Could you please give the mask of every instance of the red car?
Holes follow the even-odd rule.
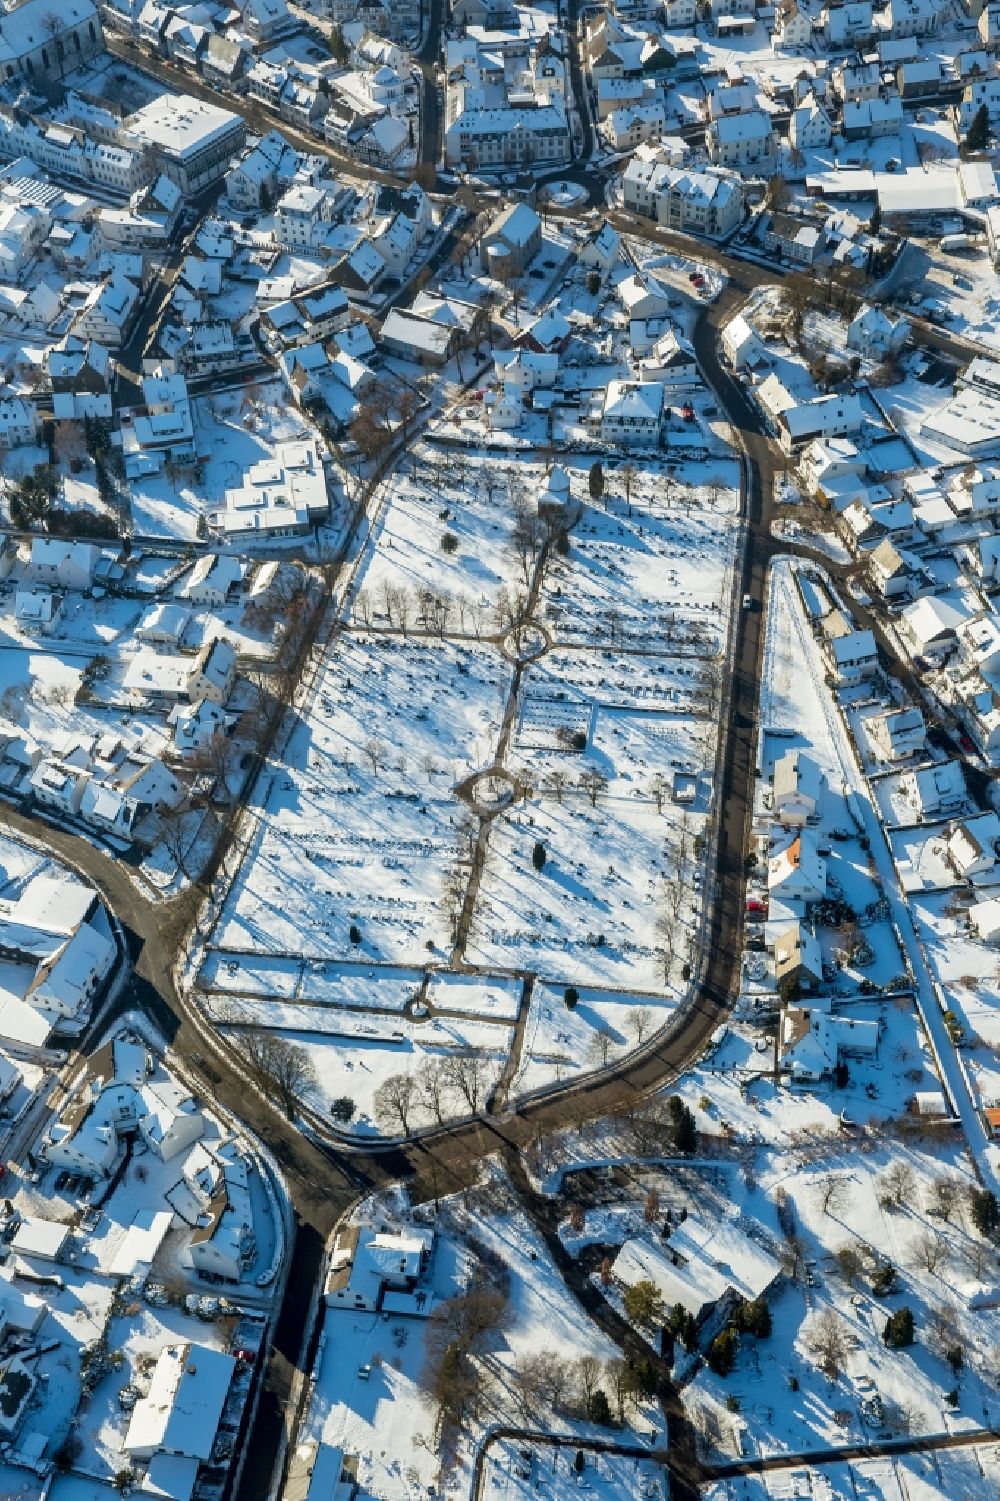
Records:
[[[753,898],[748,898],[746,904],[746,909],[748,913],[766,915],[768,911],[768,903],[759,899]]]

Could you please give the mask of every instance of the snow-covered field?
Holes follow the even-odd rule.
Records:
[[[603,497],[589,500],[589,463],[567,463],[577,517],[565,552],[551,544],[544,566],[520,533],[544,473],[539,463],[447,456],[424,444],[387,486],[386,500],[360,559],[344,619],[248,825],[245,857],[220,909],[198,976],[212,1017],[223,1026],[276,1026],[308,1047],[319,1074],[318,1100],[354,1099],[357,1130],[371,1130],[374,1093],[388,1074],[412,1071],[462,1045],[481,1050],[489,1073],[505,1063],[516,1094],[550,1084],[638,1041],[629,1010],[665,1020],[696,944],[706,820],[712,804],[719,676],[737,531],[734,463],[608,466]],[[558,1016],[568,984],[608,990],[605,1001]],[[542,977],[517,1030],[525,972]],[[685,782],[684,803],[674,802],[675,776]],[[491,787],[473,779],[487,770],[499,773]]]

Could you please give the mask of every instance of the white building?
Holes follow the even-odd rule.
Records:
[[[827,890],[827,877],[825,861],[818,851],[818,837],[815,828],[803,827],[783,849],[768,859],[768,891],[783,902],[813,902],[824,898]]]
[[[795,748],[776,761],[773,776],[773,806],[775,818],[784,826],[803,826],[818,815],[822,783],[822,774],[816,762],[803,751]]]
[[[204,1131],[204,1119],[187,1089],[151,1058],[144,1046],[115,1039],[92,1054],[82,1087],[49,1130],[42,1151],[52,1164],[97,1180],[110,1176],[119,1158],[122,1141],[127,1134],[137,1133],[149,1149],[164,1162],[191,1147]]]
[[[192,1230],[186,1256],[194,1271],[234,1282],[244,1281],[256,1258],[256,1238],[253,1208],[249,1184],[252,1173],[256,1171],[253,1161],[232,1137],[216,1142],[199,1141],[191,1149],[183,1164],[180,1179],[166,1194],[167,1203]]]
[[[829,145],[832,139],[832,123],[829,115],[814,95],[810,94],[803,102],[792,111],[789,126],[789,140],[792,146],[800,152],[822,148]]]
[[[740,1230],[734,1220],[721,1215],[705,1221],[690,1214],[682,1223],[672,1228],[668,1239],[662,1243],[641,1239],[626,1239],[612,1266],[612,1276],[617,1284],[627,1289],[641,1282],[653,1282],[667,1309],[680,1303],[699,1324],[702,1337],[706,1338],[742,1303],[764,1297],[776,1284],[782,1272],[778,1260],[759,1243]]]
[[[926,746],[926,726],[921,711],[916,706],[889,711],[866,721],[866,729],[870,740],[884,760],[898,762],[922,753]]]
[[[33,403],[21,397],[5,396],[0,398],[0,449],[7,450],[36,443],[40,429],[40,423],[36,409]]]
[[[992,876],[996,868],[998,848],[1000,848],[1000,819],[993,811],[960,822],[954,828],[946,841],[946,858],[960,878],[971,881],[975,878]]]
[[[188,1462],[185,1495],[191,1495],[200,1463],[210,1460],[236,1364],[234,1357],[211,1347],[178,1342],[161,1349],[145,1395],[136,1402],[122,1446],[133,1459],[152,1461],[162,1455]],[[174,1464],[172,1472],[176,1477],[178,1467]]]
[[[110,350],[117,350],[125,343],[133,323],[140,297],[140,287],[116,271],[108,280],[95,286],[87,298],[73,325],[73,331],[80,339],[91,339]]]
[[[226,490],[224,507],[209,514],[209,528],[227,540],[300,535],[328,512],[329,506],[325,471],[314,440],[301,440],[276,445],[272,453],[246,471],[241,485]]]
[[[402,1230],[392,1230],[385,1226],[361,1225],[353,1224],[339,1230],[335,1239],[324,1289],[324,1298],[328,1307],[341,1307],[374,1311],[381,1309],[388,1294],[414,1294],[429,1265],[434,1243],[433,1231],[410,1226]]]
[[[686,171],[659,160],[636,156],[629,162],[622,179],[625,209],[652,219],[663,226],[712,238],[723,238],[737,228],[743,218],[745,197],[739,178],[722,171]]]
[[[770,117],[763,110],[753,110],[745,114],[727,115],[710,123],[706,131],[706,145],[711,161],[716,165],[748,173],[752,176],[770,176],[774,171],[777,159],[777,143]]]
[[[756,368],[768,363],[769,358],[766,344],[743,313],[739,313],[724,326],[721,333],[721,343],[724,355],[733,369],[737,371]]]
[[[613,380],[607,386],[600,418],[600,432],[602,440],[607,443],[628,446],[653,446],[658,444],[664,416],[665,396],[663,384],[657,381],[645,382]]]
[[[891,319],[882,308],[865,303],[847,326],[847,347],[856,351],[865,358],[883,360],[900,352],[909,334],[909,325],[905,319]]]
[[[243,117],[192,96],[164,94],[125,119],[121,133],[122,144],[147,153],[158,169],[175,182],[185,196],[193,196],[223,177],[236,153],[244,148],[246,133]]]
[[[92,586],[101,556],[100,548],[92,544],[45,537],[33,537],[25,576],[31,581],[51,588],[85,592]]]

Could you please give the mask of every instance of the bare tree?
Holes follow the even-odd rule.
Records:
[[[607,1026],[603,1025],[597,1027],[591,1036],[588,1043],[588,1057],[593,1061],[602,1065],[607,1065],[613,1043],[613,1034]]]
[[[808,1344],[825,1375],[831,1380],[835,1380],[840,1373],[846,1353],[846,1345],[842,1321],[831,1309],[824,1309],[811,1321],[807,1332]]]
[[[640,1007],[629,1012],[627,1024],[638,1046],[642,1045],[644,1038],[652,1024],[654,1019],[653,1013],[648,1007]]]
[[[946,1242],[939,1234],[928,1230],[915,1237],[911,1244],[911,1249],[917,1264],[932,1275],[947,1261],[949,1253]]]
[[[449,1088],[441,1060],[425,1058],[416,1071],[415,1078],[420,1101],[433,1116],[438,1126],[444,1123],[444,1103]]]
[[[374,777],[378,777],[380,768],[384,763],[387,752],[386,744],[376,737],[370,737],[364,742],[363,753],[371,768]]]
[[[827,1215],[833,1215],[842,1210],[848,1201],[848,1185],[845,1178],[834,1175],[828,1175],[816,1183],[815,1194],[816,1200],[823,1213]]]
[[[275,1095],[288,1120],[293,1119],[303,1100],[315,1089],[317,1082],[316,1071],[306,1048],[277,1034],[259,1029],[248,1029],[235,1035],[234,1045],[244,1062],[251,1079],[269,1098]]]
[[[929,1201],[928,1207],[930,1212],[939,1214],[946,1222],[950,1221],[962,1191],[962,1186],[959,1180],[951,1175],[943,1174],[936,1177],[931,1184],[928,1197]]]
[[[380,1123],[392,1126],[397,1124],[406,1138],[410,1133],[410,1120],[418,1098],[418,1089],[414,1078],[408,1074],[401,1073],[388,1076],[376,1090],[373,1099],[376,1118]]]
[[[448,1084],[458,1092],[472,1114],[477,1113],[483,1103],[491,1072],[487,1055],[477,1049],[468,1049],[447,1055],[442,1065],[443,1075]]]
[[[915,1190],[915,1176],[911,1165],[903,1159],[895,1159],[877,1179],[877,1186],[880,1202],[889,1207],[897,1208],[912,1204]]]
[[[592,1396],[599,1386],[602,1373],[602,1363],[598,1357],[588,1354],[582,1356],[576,1361],[574,1369],[580,1406],[584,1412],[588,1411]]]
[[[170,857],[180,874],[187,880],[195,880],[195,874],[188,862],[196,842],[200,822],[185,805],[172,808],[165,806],[160,809],[158,815],[158,825],[159,835]]]
[[[608,787],[608,778],[597,769],[587,768],[580,775],[580,786],[586,793],[592,806],[596,807],[598,800],[606,791]]]

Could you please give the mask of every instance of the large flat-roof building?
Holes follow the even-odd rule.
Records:
[[[241,117],[214,104],[186,95],[176,96],[162,95],[125,119],[121,131],[122,144],[148,153],[159,169],[187,195],[194,195],[224,176],[235,154],[244,148],[246,137],[245,124]]]

